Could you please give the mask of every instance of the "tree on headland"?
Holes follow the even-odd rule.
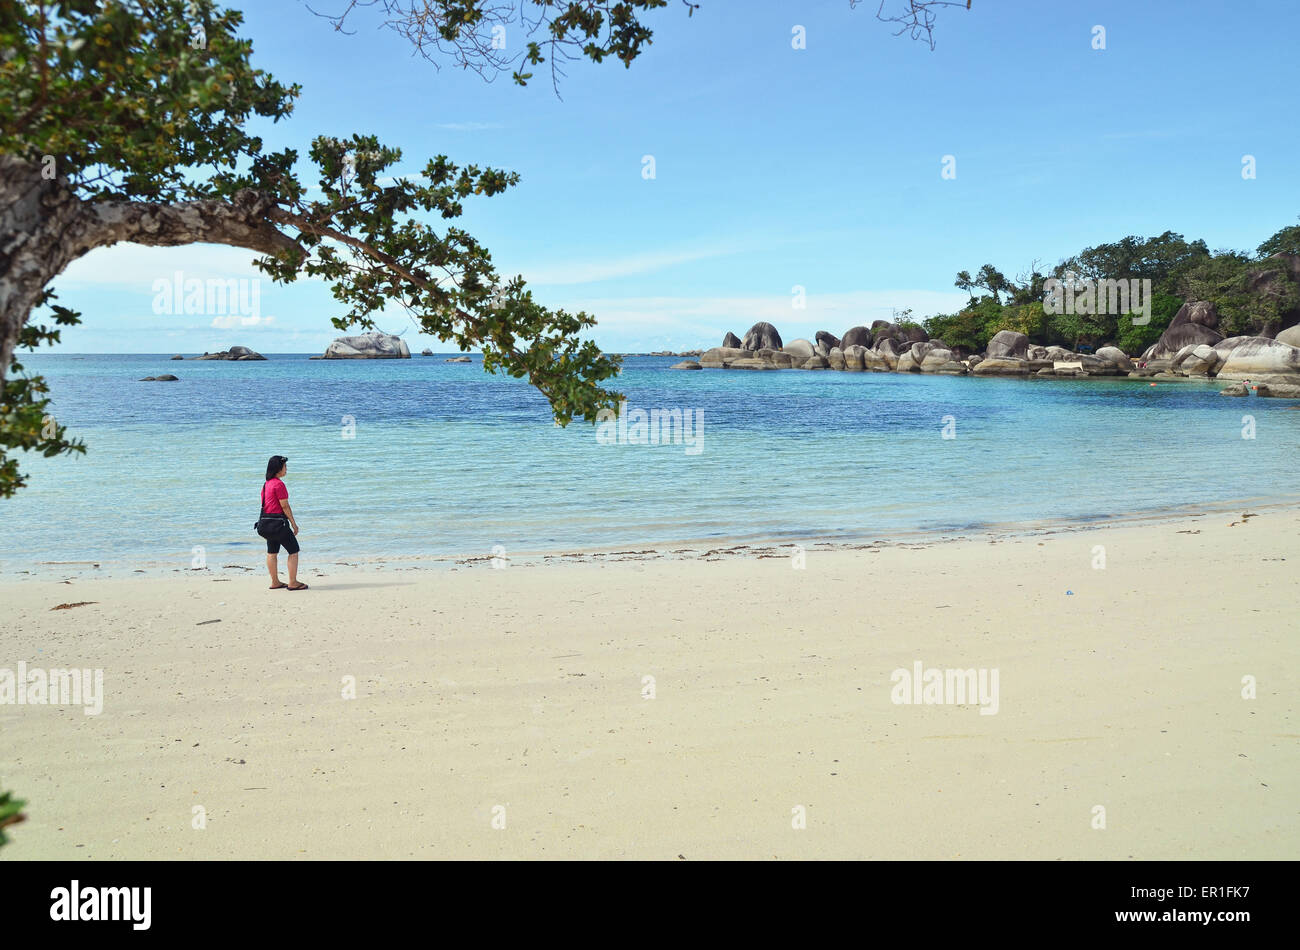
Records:
[[[977,273],[974,280],[974,286],[986,289],[990,292],[996,302],[1001,302],[1000,294],[1010,290],[1011,286],[1004,274],[991,264],[984,264]]]
[[[1243,252],[1222,249],[1190,271],[1183,278],[1184,296],[1190,300],[1209,300],[1215,302],[1220,318],[1220,331],[1229,336],[1238,335],[1274,334],[1281,328],[1284,317],[1300,310],[1300,259],[1280,253],[1269,255],[1261,260]]]
[[[1189,241],[1171,230],[1151,238],[1128,236],[1114,242],[1088,247],[1052,268],[1052,277],[1067,282],[1114,280],[1150,280],[1152,293],[1149,323],[1134,322],[1134,315],[1099,312],[1044,313],[1045,280],[1036,263],[1012,280],[987,263],[973,275],[964,269],[956,275],[955,286],[971,295],[967,306],[957,313],[933,315],[924,322],[930,336],[979,352],[996,332],[1008,329],[1024,333],[1036,344],[1076,346],[1111,341],[1128,353],[1139,353],[1158,340],[1185,301],[1206,300],[1214,303],[1221,318],[1220,330],[1225,336],[1274,333],[1300,309],[1300,225],[1281,229],[1251,253],[1224,249],[1211,252],[1203,239]]]
[[[998,269],[991,264],[984,264],[973,277],[968,271],[963,270],[958,273],[953,285],[969,293],[973,304],[975,300],[974,289],[986,289],[996,302],[1001,304],[1001,293],[1013,293],[1017,288]]]
[[[260,252],[256,266],[281,283],[308,276],[327,280],[343,312],[332,321],[338,329],[369,328],[389,309],[408,311],[424,332],[484,354],[484,369],[526,379],[548,399],[557,423],[589,419],[618,398],[601,384],[617,375],[620,362],[578,336],[595,322],[591,316],[544,308],[519,279],[499,276],[487,249],[455,223],[467,198],[498,195],[519,181],[517,174],[433,157],[417,175],[391,177],[402,152],[365,134],[315,137],[307,155],[318,179],[315,195],[299,176],[297,150],[269,152],[246,125],[255,117],[279,121],[289,115],[300,88],[282,84],[250,64],[252,43],[236,36],[243,14],[218,8],[213,0],[68,0],[34,3],[0,0],[0,416],[0,498],[24,484],[10,450],[36,451],[48,456],[84,450],[49,415],[44,380],[24,375],[17,351],[58,341],[60,328],[78,323],[79,314],[57,304],[51,283],[74,259],[122,240],[152,246],[219,243]],[[33,310],[49,307],[54,326],[29,324]]]
[[[1088,248],[1060,263],[1054,271],[1058,278],[1070,273],[1086,279],[1121,278],[1151,279],[1155,290],[1163,292],[1177,292],[1179,280],[1198,264],[1209,258],[1210,253],[1204,240],[1186,241],[1183,235],[1168,230],[1159,236],[1145,239],[1137,236],[1128,236],[1118,241]]]
[[[1280,230],[1258,246],[1257,253],[1259,257],[1264,258],[1281,253],[1295,255],[1300,255],[1300,225],[1293,225]]]
[[[958,271],[954,282],[954,286],[966,292],[970,295],[970,301],[973,306],[976,301],[973,291],[976,285],[974,279],[967,270]]]

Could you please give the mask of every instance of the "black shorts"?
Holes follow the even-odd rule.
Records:
[[[278,554],[282,545],[288,555],[297,554],[300,550],[299,545],[289,523],[286,519],[281,530],[267,538],[267,554]]]

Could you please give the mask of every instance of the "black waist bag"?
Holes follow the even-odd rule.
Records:
[[[287,517],[274,515],[263,515],[255,524],[255,530],[258,535],[266,539],[276,536],[289,529],[289,523]]]
[[[259,504],[259,518],[254,527],[256,533],[264,539],[268,539],[278,535],[289,528],[289,521],[286,515],[266,513]]]
[[[289,529],[289,522],[287,516],[267,514],[264,513],[255,524],[255,530],[258,535],[266,539],[276,536]]]

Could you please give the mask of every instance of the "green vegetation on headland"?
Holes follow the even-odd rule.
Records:
[[[1224,336],[1271,336],[1300,320],[1300,225],[1279,230],[1252,253],[1229,250],[1210,251],[1204,240],[1188,241],[1172,231],[1146,239],[1134,236],[1086,249],[1060,263],[1048,274],[1033,267],[1013,280],[988,263],[973,274],[961,270],[954,285],[970,294],[969,304],[958,313],[932,316],[922,322],[928,334],[974,353],[983,352],[994,335],[1005,329],[1025,334],[1032,343],[1078,350],[1112,343],[1131,355],[1138,355],[1159,340],[1185,302],[1207,301],[1215,305],[1219,318],[1218,331]],[[1134,322],[1134,313],[1053,313],[1044,305],[1045,285],[1052,278],[1061,281],[1151,281],[1149,323]]]
[[[1123,376],[1254,381],[1258,394],[1300,399],[1300,227],[1292,226],[1275,233],[1252,253],[1209,251],[1204,241],[1189,242],[1171,231],[1149,240],[1133,237],[1087,249],[1059,264],[1050,275],[1031,267],[1029,274],[1011,280],[991,264],[957,274],[956,285],[970,293],[969,305],[957,314],[932,316],[922,323],[878,321],[848,328],[842,338],[827,330],[816,331],[815,342],[799,338],[785,344],[777,328],[766,322],[755,323],[742,340],[729,331],[720,346],[673,368],[795,369],[1055,377]],[[1247,395],[1240,385],[1224,394]]]

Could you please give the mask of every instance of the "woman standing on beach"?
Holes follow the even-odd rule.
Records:
[[[296,538],[299,529],[288,501],[288,491],[282,480],[287,471],[287,457],[275,455],[268,460],[265,482],[262,490],[261,513],[261,523],[268,529],[261,533],[267,542],[267,555],[266,562],[271,581],[271,590],[286,588],[292,591],[308,589],[308,585],[298,582],[297,575],[299,547]],[[288,555],[289,585],[281,583],[278,574],[278,553],[282,544]]]

